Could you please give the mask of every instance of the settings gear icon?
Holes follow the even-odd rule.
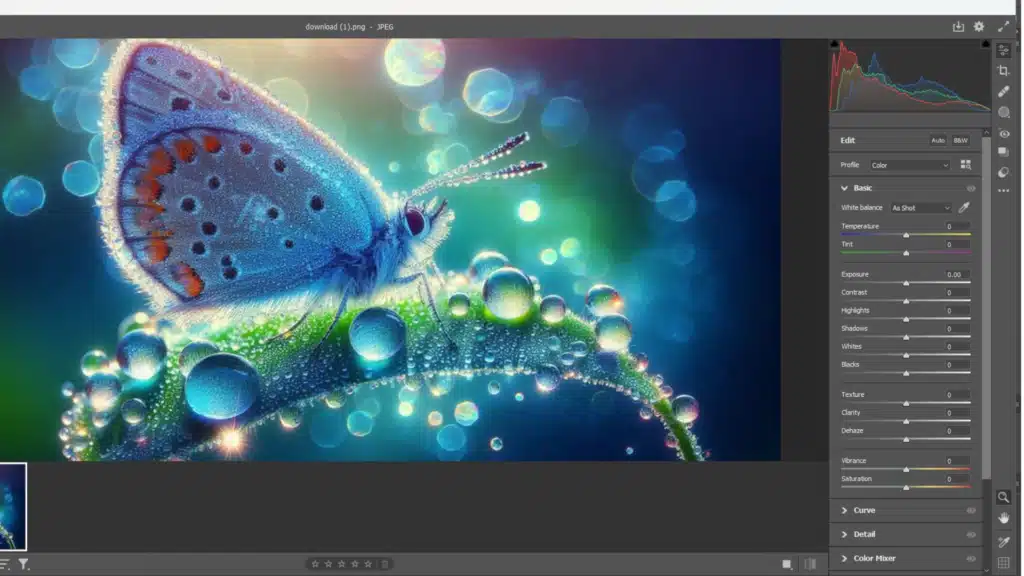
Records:
[[[984,31],[985,27],[984,22],[980,21],[976,21],[973,26],[974,30],[974,31],[979,33]]]

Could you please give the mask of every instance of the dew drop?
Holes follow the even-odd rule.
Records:
[[[161,369],[167,353],[167,346],[160,337],[143,330],[134,330],[124,335],[117,345],[116,359],[123,372],[132,379],[145,381],[155,376]]]
[[[203,417],[214,420],[223,420],[237,417],[244,413],[254,404],[258,397],[260,377],[257,371],[247,360],[237,355],[226,353],[216,353],[204,358],[193,367],[185,383],[185,398],[192,411]]]
[[[470,297],[466,294],[461,292],[457,292],[450,295],[448,302],[449,309],[452,315],[456,317],[464,317],[469,312],[470,304]]]
[[[682,394],[675,398],[672,402],[672,408],[675,418],[680,422],[684,424],[691,424],[699,417],[699,405],[696,399],[690,395]]]
[[[547,324],[552,325],[559,323],[566,317],[567,307],[565,300],[561,296],[555,295],[548,295],[542,299],[539,308],[541,317]]]
[[[614,288],[608,285],[602,284],[597,284],[590,288],[587,293],[585,299],[585,304],[589,313],[598,318],[610,314],[620,313],[624,307],[624,301],[618,291]]]
[[[525,316],[530,310],[533,304],[534,288],[528,277],[519,270],[511,267],[503,267],[490,273],[484,283],[483,292],[483,299],[489,311],[498,318],[504,320],[517,320]]]
[[[391,358],[405,345],[406,329],[404,321],[394,312],[386,308],[373,307],[362,311],[353,320],[349,330],[350,341],[353,348],[363,359],[373,362],[383,361]]]
[[[602,317],[598,320],[595,331],[600,349],[607,351],[620,351],[625,349],[628,345],[632,337],[632,328],[630,322],[623,316],[619,314],[611,314]]]
[[[103,372],[98,372],[89,377],[85,383],[85,390],[90,407],[97,412],[106,412],[113,408],[121,391],[121,385],[118,379],[114,375]]]
[[[179,354],[178,360],[179,364],[179,369],[183,377],[187,378],[192,369],[203,359],[220,351],[217,346],[209,342],[200,340],[196,340],[185,346]]]
[[[557,389],[562,379],[561,371],[555,366],[551,364],[544,364],[539,366],[535,375],[535,382],[538,390],[543,393],[549,393]]]
[[[121,415],[125,422],[132,426],[136,426],[143,422],[147,412],[147,407],[143,400],[136,398],[132,398],[125,401],[121,407]]]
[[[84,354],[80,362],[81,373],[87,378],[98,372],[107,371],[109,364],[109,360],[106,354],[100,350],[93,350]]]

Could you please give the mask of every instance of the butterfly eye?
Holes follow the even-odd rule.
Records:
[[[425,217],[418,209],[408,208],[405,213],[405,217],[406,227],[412,236],[417,237],[423,234],[427,228],[427,223]]]

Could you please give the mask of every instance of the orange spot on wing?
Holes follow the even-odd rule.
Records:
[[[222,147],[221,143],[217,137],[212,135],[205,135],[203,138],[203,146],[206,152],[211,153],[216,153],[220,151]]]
[[[147,229],[154,225],[156,218],[165,211],[163,207],[157,204],[144,204],[134,211],[134,220],[137,226],[142,229]]]
[[[156,263],[165,261],[170,255],[171,249],[166,240],[157,239],[149,241],[145,248],[146,255],[150,263]]]
[[[194,298],[200,295],[204,288],[204,282],[194,268],[184,263],[178,263],[172,271],[172,278],[181,285],[187,295]]]
[[[173,145],[178,159],[185,162],[191,162],[195,159],[196,153],[196,143],[189,139],[180,139],[175,141]]]
[[[174,160],[167,150],[160,148],[153,152],[149,158],[149,173],[155,176],[170,174],[174,169]]]
[[[146,172],[140,178],[135,188],[136,196],[139,200],[145,203],[156,203],[160,198],[163,191],[163,187],[158,181],[155,175],[150,172]]]

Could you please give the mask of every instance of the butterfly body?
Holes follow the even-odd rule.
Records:
[[[436,248],[446,238],[453,216],[444,201],[421,205],[385,194],[368,170],[312,125],[287,110],[259,88],[230,73],[217,62],[177,43],[161,41],[126,41],[120,47],[105,78],[104,138],[106,171],[100,197],[102,234],[123,272],[149,297],[153,307],[190,323],[203,311],[224,315],[309,303],[331,289],[347,298],[372,298],[422,278]],[[544,166],[506,168],[506,178]],[[430,188],[452,183],[451,178]]]

